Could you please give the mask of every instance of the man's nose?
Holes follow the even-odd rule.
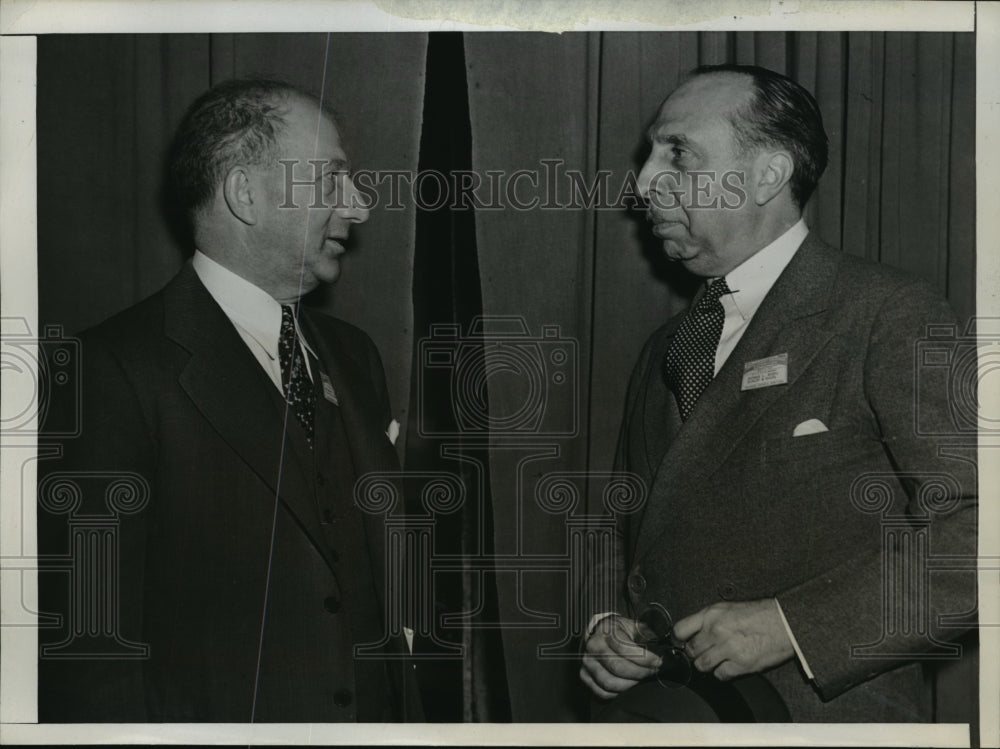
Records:
[[[665,174],[659,161],[655,161],[652,154],[645,162],[637,178],[637,186],[639,194],[643,201],[648,206],[652,203],[659,205],[663,202],[662,198],[670,191],[670,185],[665,183],[663,178]]]
[[[369,207],[367,199],[357,188],[352,180],[349,176],[345,178],[345,190],[344,199],[337,209],[338,213],[346,220],[356,223],[363,223],[368,220],[369,214]]]
[[[687,189],[684,176],[677,171],[663,168],[662,163],[656,164],[651,157],[644,165],[637,178],[637,189],[647,208],[655,208],[663,211],[679,207],[683,202]]]
[[[643,165],[637,178],[637,187],[641,198],[648,204],[649,200],[650,178],[652,170],[651,164],[648,158]]]

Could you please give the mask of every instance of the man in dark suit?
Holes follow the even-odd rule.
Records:
[[[930,324],[954,324],[954,314],[930,287],[897,271],[833,250],[808,231],[801,213],[827,163],[827,138],[812,95],[784,76],[753,66],[700,68],[665,100],[649,133],[652,151],[639,177],[650,220],[666,254],[704,282],[690,309],[657,330],[647,343],[631,378],[616,467],[639,474],[650,489],[644,511],[621,526],[619,568],[594,572],[598,586],[614,578],[616,600],[594,614],[586,642],[580,678],[603,700],[627,693],[660,669],[662,657],[634,643],[647,640],[646,616],[651,609],[672,624],[673,641],[698,671],[723,682],[758,673],[778,692],[794,721],[929,721],[931,696],[920,665],[926,655],[955,657],[946,641],[962,631],[943,617],[967,615],[975,609],[975,574],[927,573],[928,555],[976,556],[975,451],[948,450],[948,439],[925,434],[955,434],[947,388],[929,386],[918,370],[915,348]],[[918,406],[926,429],[914,426]]]
[[[393,423],[381,359],[363,331],[298,303],[302,295],[337,278],[349,230],[369,217],[350,178],[336,125],[318,100],[283,83],[245,79],[219,85],[195,101],[178,130],[170,165],[174,191],[190,218],[196,253],[163,290],[82,335],[82,432],[65,443],[65,458],[48,464],[40,486],[40,548],[52,558],[73,554],[73,573],[44,573],[41,585],[43,612],[62,614],[64,627],[41,632],[39,717],[43,721],[139,721],[284,722],[387,721],[420,717],[403,638],[388,639],[387,658],[356,658],[355,647],[383,641],[385,614],[383,518],[359,510],[354,500],[354,481],[364,473],[398,471]],[[107,521],[110,506],[117,508],[107,546],[92,552],[107,564],[91,565],[79,552],[81,519]],[[75,485],[79,501],[67,515],[59,492]]]

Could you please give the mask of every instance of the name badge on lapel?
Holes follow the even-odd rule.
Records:
[[[323,393],[325,399],[335,405],[339,406],[339,401],[330,379],[326,373],[321,372],[320,375]]]
[[[788,353],[783,353],[766,358],[747,362],[744,367],[741,391],[750,390],[779,385],[787,384]]]

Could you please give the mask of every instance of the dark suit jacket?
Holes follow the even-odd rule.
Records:
[[[795,721],[904,721],[929,719],[929,696],[916,655],[939,648],[929,638],[953,638],[961,629],[941,629],[937,615],[967,613],[975,609],[975,574],[927,572],[926,555],[975,555],[976,484],[974,447],[946,456],[948,439],[925,434],[954,432],[945,382],[916,363],[917,341],[926,336],[928,323],[954,323],[952,310],[929,287],[896,271],[835,251],[810,234],[763,302],[741,340],[683,425],[663,377],[662,362],[683,314],[659,329],[646,344],[631,380],[617,458],[617,468],[638,473],[650,488],[646,508],[622,523],[621,595],[618,606],[635,615],[653,601],[665,605],[675,621],[717,601],[777,597],[816,680],[810,684],[795,659],[765,674],[784,698]],[[788,384],[741,392],[745,363],[787,352]],[[830,431],[793,438],[795,426],[812,418],[822,421]],[[892,539],[924,539],[905,552]],[[852,651],[852,647],[878,642],[875,651]],[[895,580],[888,594],[882,589],[885,575]]]
[[[188,264],[161,292],[82,335],[82,435],[65,443],[66,459],[43,466],[43,472],[133,472],[149,483],[149,505],[135,515],[119,515],[119,635],[150,647],[148,659],[40,660],[40,718],[44,721],[276,721],[397,720],[420,715],[409,669],[399,660],[354,661],[352,645],[380,641],[384,632],[384,549],[382,517],[363,514],[352,503],[353,479],[369,471],[399,471],[397,456],[385,432],[392,417],[381,362],[374,345],[362,331],[318,312],[303,310],[300,321],[340,399],[339,413],[319,395],[315,456],[304,445],[296,419],[289,415],[286,435],[281,396]],[[66,548],[66,523],[40,511],[40,545],[56,555]],[[54,574],[43,575],[42,604],[66,615],[66,592]],[[108,515],[103,495],[85,493],[77,514]],[[51,641],[67,634],[57,631],[42,638]],[[402,641],[391,642],[400,654]]]

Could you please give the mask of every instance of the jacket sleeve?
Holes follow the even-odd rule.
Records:
[[[829,700],[859,683],[907,662],[954,652],[946,642],[966,629],[976,609],[976,576],[974,571],[932,571],[933,558],[948,557],[975,560],[977,507],[976,434],[955,420],[962,407],[975,409],[975,403],[961,403],[955,398],[975,391],[975,369],[951,366],[969,353],[971,343],[960,336],[950,307],[923,283],[913,283],[899,288],[884,300],[871,326],[864,366],[864,387],[868,405],[877,419],[890,470],[886,475],[855,476],[851,496],[856,506],[878,515],[882,531],[882,549],[863,553],[825,574],[778,594],[780,605],[811,669],[821,696]],[[933,357],[925,356],[928,325],[957,335],[937,345]]]
[[[80,396],[51,404],[61,413],[57,422],[79,419],[79,435],[54,441],[63,449],[63,457],[44,461],[39,470],[38,540],[40,557],[47,560],[38,580],[42,615],[59,617],[51,626],[39,626],[39,718],[41,722],[145,722],[147,718],[143,685],[142,618],[146,520],[153,499],[149,488],[153,464],[153,448],[133,385],[107,345],[95,337],[81,341]]]

